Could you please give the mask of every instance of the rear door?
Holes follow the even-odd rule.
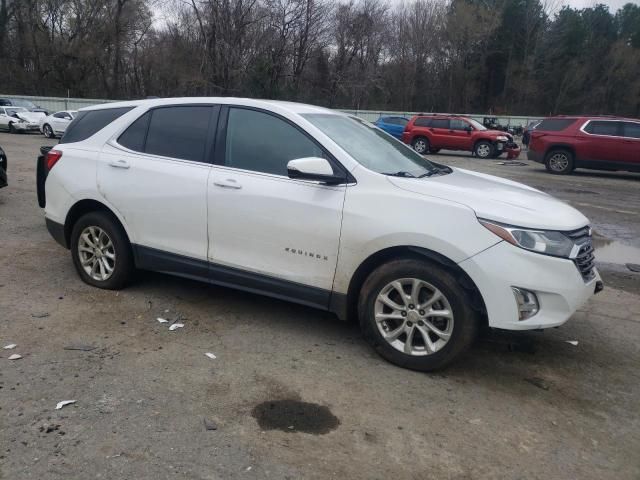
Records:
[[[305,303],[327,307],[336,267],[345,189],[346,185],[330,186],[315,182],[288,178],[287,163],[294,158],[313,157],[330,158],[323,148],[311,137],[289,120],[267,111],[241,107],[224,108],[221,118],[221,127],[216,149],[216,161],[209,184],[208,204],[211,274],[219,280],[237,284],[240,280],[246,288],[273,293]]]
[[[207,269],[206,264],[208,243],[207,232],[207,183],[211,168],[210,156],[219,107],[211,105],[196,104],[158,107],[150,110],[137,119],[117,138],[106,144],[101,154],[98,175],[98,189],[107,200],[125,218],[141,253],[160,259],[187,262],[194,267],[194,272],[201,276],[206,275]],[[156,265],[161,270],[172,271],[170,267],[165,269]]]
[[[623,162],[628,163],[636,167],[640,167],[640,122],[636,122],[624,121],[623,124],[623,139],[621,145],[621,156],[620,160]]]
[[[613,120],[590,120],[580,129],[578,134],[579,142],[577,148],[577,156],[580,161],[593,162],[618,162],[621,156],[622,130],[621,122]]]
[[[431,145],[436,148],[444,148],[451,147],[450,143],[449,124],[449,119],[433,118],[431,122],[429,129],[431,133]]]

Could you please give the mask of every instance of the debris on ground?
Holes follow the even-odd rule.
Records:
[[[96,349],[97,347],[89,345],[76,345],[72,344],[64,347],[64,350],[85,351],[91,351]]]
[[[565,342],[570,344],[574,346],[577,346],[579,342],[575,340],[566,340]]]
[[[504,161],[500,162],[495,162],[495,164],[505,166],[526,166],[527,164],[523,162],[515,161]]]
[[[158,317],[157,320],[160,323],[168,323],[168,320],[160,317]]]
[[[49,316],[50,314],[45,312],[43,313],[33,313],[30,315],[34,318],[45,318]]]
[[[626,263],[626,267],[631,271],[633,272],[640,273],[640,264],[628,263]]]
[[[206,356],[211,359],[215,359],[217,358],[216,355],[210,352],[205,353]]]
[[[173,331],[179,328],[183,328],[184,326],[184,324],[180,323],[173,323],[169,328],[170,331]]]
[[[204,418],[203,421],[204,425],[206,430],[213,431],[218,429],[217,424],[215,423],[211,420],[207,418]]]
[[[13,349],[18,345],[14,344],[11,344],[4,346],[3,349],[9,350],[12,349]]]
[[[62,401],[58,402],[55,409],[58,410],[62,409],[63,407],[67,405],[76,403],[76,400],[64,400],[66,401]]]
[[[22,356],[18,354],[13,354],[7,358],[9,359],[7,360],[16,360],[22,358]]]
[[[542,378],[536,377],[531,377],[529,378],[525,378],[524,380],[529,383],[537,387],[546,391],[548,391],[550,387],[549,386]]]

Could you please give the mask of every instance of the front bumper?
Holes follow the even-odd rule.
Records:
[[[520,154],[521,150],[520,146],[514,143],[507,143],[505,146],[504,150],[507,154],[507,159],[509,160],[517,158]]]
[[[486,306],[490,327],[514,330],[525,330],[555,327],[564,324],[596,291],[597,283],[602,281],[594,267],[594,278],[588,281],[584,280],[573,261],[531,252],[514,246],[504,241],[460,263],[460,267],[466,271],[480,291]],[[535,293],[539,303],[539,311],[532,317],[523,321],[518,320],[518,311],[512,287],[524,288]]]
[[[40,127],[38,123],[16,122],[13,125],[14,129],[18,131],[40,131]]]

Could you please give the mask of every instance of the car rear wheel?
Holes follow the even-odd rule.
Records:
[[[479,323],[479,314],[470,307],[472,302],[467,291],[462,287],[451,273],[437,265],[417,259],[398,259],[382,265],[367,278],[360,293],[358,308],[360,323],[364,337],[383,358],[399,366],[420,371],[430,371],[443,368],[454,360],[470,346],[476,335]]]
[[[54,133],[51,126],[47,124],[46,123],[43,127],[43,130],[45,137],[50,138],[54,138]]]
[[[425,154],[429,151],[430,147],[429,141],[427,138],[423,137],[418,137],[413,140],[412,145],[415,151],[421,155]]]
[[[99,288],[116,290],[124,287],[128,281],[133,271],[133,262],[130,244],[125,232],[112,216],[104,212],[91,212],[82,216],[74,225],[71,236],[71,253],[75,268],[83,281],[88,284]]]
[[[480,141],[475,144],[474,151],[475,155],[479,158],[484,159],[491,157],[494,153],[494,147],[491,142],[485,141]]]
[[[574,169],[574,162],[572,153],[567,150],[561,149],[554,149],[548,153],[545,159],[545,166],[547,171],[553,174],[563,175],[570,174]]]

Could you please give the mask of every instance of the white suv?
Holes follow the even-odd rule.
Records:
[[[123,102],[82,109],[57,146],[40,159],[38,185],[47,227],[56,240],[70,250],[77,271],[86,284],[116,290],[126,285],[134,268],[159,271],[276,297],[335,312],[341,318],[357,317],[366,338],[384,358],[404,367],[425,371],[443,367],[468,347],[480,325],[515,330],[548,328],[561,325],[603,285],[595,267],[588,220],[575,209],[535,189],[511,181],[432,163],[368,122],[327,109],[294,103],[228,98],[184,98]]]

